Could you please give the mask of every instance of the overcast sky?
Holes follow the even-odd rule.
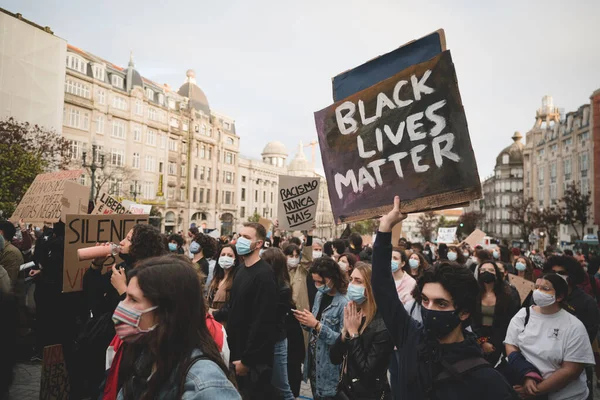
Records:
[[[452,52],[481,179],[491,174],[498,152],[512,142],[510,138],[516,129],[525,134],[532,126],[543,95],[552,95],[556,106],[572,112],[588,101],[592,92],[600,87],[600,37],[597,29],[600,7],[599,0],[553,1],[513,0],[495,1],[465,1],[305,0],[299,1],[277,0],[182,0],[172,1],[106,0],[97,2],[68,0],[0,0],[0,6],[44,26],[50,26],[56,34],[75,46],[122,66],[126,66],[131,49],[134,53],[136,67],[144,77],[178,88],[184,81],[187,68],[195,69],[198,84],[205,92],[212,108],[235,119],[238,133],[242,140],[242,154],[257,158],[268,141],[277,140],[284,142],[292,158],[296,153],[299,140],[307,144],[316,139],[313,112],[332,104],[331,77],[439,28],[445,28],[448,47]]]

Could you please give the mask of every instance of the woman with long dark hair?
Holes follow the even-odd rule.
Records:
[[[193,256],[192,261],[197,271],[202,273],[204,281],[205,283],[209,273],[209,264],[208,259],[212,258],[217,253],[217,241],[211,237],[202,233],[197,233],[194,237],[189,249]]]
[[[239,261],[235,247],[229,244],[223,246],[219,252],[216,264],[214,268],[213,277],[208,292],[208,298],[209,311],[213,314],[220,310],[228,304],[230,297],[230,292],[233,281],[239,265]]]
[[[472,327],[473,331],[477,336],[485,358],[491,365],[495,365],[499,360],[503,352],[503,341],[505,337],[508,326],[512,318],[519,310],[520,304],[514,302],[509,285],[501,278],[501,273],[495,261],[489,261],[479,266],[479,272],[478,281],[480,289],[475,311],[472,318]]]
[[[228,376],[229,372],[206,325],[206,312],[201,285],[196,273],[188,261],[175,257],[160,257],[146,260],[130,273],[125,300],[119,304],[113,316],[117,334],[124,343],[122,357],[118,369],[118,400],[174,399],[237,399],[241,398]]]
[[[537,280],[534,276],[534,271],[533,264],[529,258],[524,256],[519,256],[515,258],[515,263],[514,268],[516,272],[516,275],[522,278],[531,282],[535,282]]]

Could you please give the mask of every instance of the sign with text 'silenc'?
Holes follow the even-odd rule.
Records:
[[[94,215],[122,214],[126,214],[130,212],[120,203],[117,199],[111,196],[104,192],[102,192],[98,198],[94,209],[91,214]]]
[[[84,174],[84,170],[72,170],[70,171],[62,171],[37,175],[16,208],[10,219],[14,222],[22,219],[26,222],[36,222],[40,223],[47,222],[57,222],[68,213],[76,214],[79,213],[87,213],[89,193],[89,189],[75,182]]]
[[[279,176],[279,195],[278,210],[279,228],[285,230],[302,230],[311,229],[315,219],[319,196],[319,191],[320,179],[317,177],[303,177]]]
[[[112,242],[118,244],[126,237],[129,231],[137,224],[148,224],[149,219],[148,215],[117,214],[112,214],[108,215],[66,215],[64,254],[63,281],[63,292],[82,291],[82,280],[86,270],[89,268],[91,261],[79,261],[77,255],[77,250],[81,248],[91,247],[98,243]],[[116,263],[121,263],[120,259],[117,256]]]
[[[315,119],[332,208],[337,223],[356,221],[375,217],[389,212],[395,195],[400,196],[402,213],[409,213],[450,207],[481,197],[481,186],[450,51],[445,51],[430,60],[411,66],[391,77],[315,113]]]

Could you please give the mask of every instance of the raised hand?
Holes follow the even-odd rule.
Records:
[[[400,208],[400,200],[399,196],[394,196],[394,206],[392,210],[388,214],[384,216],[380,219],[379,232],[391,232],[394,226],[406,218],[406,216],[401,213]]]

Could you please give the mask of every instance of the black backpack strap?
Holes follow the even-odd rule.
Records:
[[[178,398],[182,397],[184,393],[184,389],[186,381],[186,378],[191,368],[197,361],[202,360],[210,360],[209,356],[204,355],[200,355],[190,359],[189,363],[188,363],[184,373],[182,376],[179,388],[179,391]]]
[[[525,317],[523,330],[522,333],[525,330],[530,318],[530,307],[526,307],[526,315]]]
[[[492,367],[484,358],[480,357],[473,357],[460,360],[450,365],[443,371],[437,375],[434,379],[434,383],[436,384],[442,381],[456,377],[461,377],[467,373],[481,368]]]
[[[417,305],[417,301],[415,299],[414,302],[411,308],[410,313],[411,318],[412,316],[414,311]]]

